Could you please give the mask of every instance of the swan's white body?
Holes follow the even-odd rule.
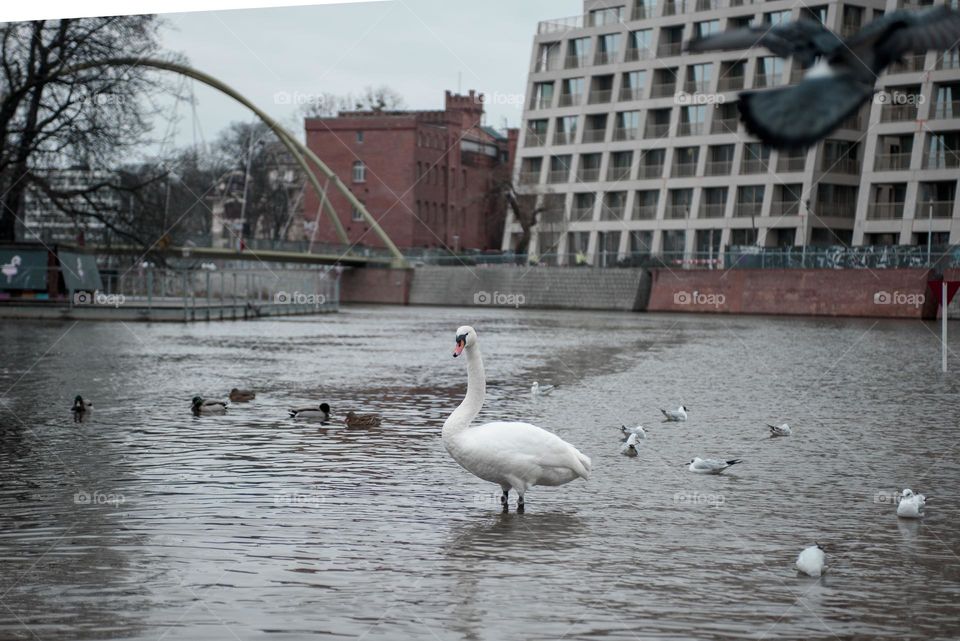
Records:
[[[820,577],[825,569],[825,554],[822,548],[818,545],[814,545],[806,548],[799,554],[796,563],[797,570],[812,577]]]
[[[460,327],[457,337],[466,336],[463,348],[467,361],[468,379],[467,392],[463,401],[444,423],[441,441],[455,461],[465,469],[481,479],[500,485],[505,492],[512,488],[522,497],[530,486],[539,485],[558,486],[579,478],[588,479],[592,461],[573,446],[554,434],[532,424],[521,422],[495,422],[469,427],[482,407],[485,396],[485,374],[475,332],[471,327]]]
[[[923,515],[922,511],[925,504],[925,496],[921,494],[916,494],[909,488],[903,490],[900,500],[897,507],[897,513],[898,517],[920,519]]]

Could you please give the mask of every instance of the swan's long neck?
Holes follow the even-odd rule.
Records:
[[[468,381],[466,396],[459,406],[453,411],[444,424],[442,432],[442,438],[447,439],[466,429],[477,415],[482,407],[485,396],[485,376],[482,359],[478,345],[464,348],[467,364]]]

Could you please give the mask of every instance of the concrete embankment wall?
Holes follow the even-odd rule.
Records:
[[[891,318],[933,318],[936,314],[936,304],[926,286],[932,272],[926,269],[890,269],[884,270],[850,269],[843,270],[815,269],[661,270],[653,270],[650,296],[647,311],[825,316],[845,316]]]
[[[533,267],[505,265],[489,266],[432,266],[418,267],[414,271],[410,292],[409,303],[419,305],[489,306],[539,308],[639,311],[645,307],[649,289],[649,272],[642,269],[607,269],[585,268]]]

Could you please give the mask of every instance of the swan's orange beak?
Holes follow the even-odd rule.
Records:
[[[453,355],[454,358],[458,357],[462,352],[464,348],[465,344],[465,339],[461,339],[457,338],[456,345]]]

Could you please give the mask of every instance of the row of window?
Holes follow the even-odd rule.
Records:
[[[458,181],[456,168],[452,168],[445,164],[438,164],[434,163],[417,161],[416,166],[416,177],[418,184],[442,186],[445,187],[450,186],[454,188],[467,189],[468,177],[466,168],[461,168]]]

